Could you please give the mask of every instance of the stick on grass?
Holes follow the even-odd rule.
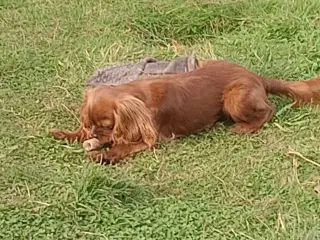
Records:
[[[320,167],[320,164],[303,156],[301,153],[294,151],[290,151],[289,150],[288,155],[293,155],[297,156],[306,161],[318,167]]]

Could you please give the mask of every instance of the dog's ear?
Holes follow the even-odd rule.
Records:
[[[114,142],[119,144],[123,143],[143,141],[145,143],[150,147],[156,142],[157,138],[157,133],[155,129],[152,121],[152,117],[150,112],[145,105],[144,102],[137,98],[131,96],[120,100],[116,105],[116,109],[114,111],[115,120],[115,124],[113,132],[113,136]]]
[[[93,89],[89,89],[85,91],[83,95],[83,100],[80,111],[80,122],[84,132],[86,132],[86,138],[91,138],[90,127],[89,116],[88,107],[89,109],[89,104],[91,104],[92,99]]]

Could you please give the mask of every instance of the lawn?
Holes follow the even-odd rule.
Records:
[[[79,108],[86,79],[98,68],[112,64],[138,61],[148,55],[162,60],[193,53],[200,59],[224,59],[236,62],[262,75],[290,81],[315,77],[320,73],[320,0],[254,0],[232,1],[161,0],[157,1],[135,0],[0,0],[0,7],[0,145],[0,239],[7,239],[230,239],[320,239],[320,195],[313,190],[320,181],[320,168],[298,156],[287,155],[289,151],[294,151],[311,160],[320,163],[320,108],[307,106],[292,110],[288,99],[272,96],[272,102],[277,105],[278,114],[256,136],[239,136],[230,133],[230,123],[220,123],[215,129],[162,145],[155,152],[147,151],[139,154],[119,166],[101,166],[88,162],[80,145],[54,141],[47,133],[52,127],[72,129],[76,127]]]

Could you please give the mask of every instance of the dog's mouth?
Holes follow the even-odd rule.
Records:
[[[109,142],[107,142],[102,145],[101,148],[102,149],[108,149],[112,148],[113,144],[113,141]]]

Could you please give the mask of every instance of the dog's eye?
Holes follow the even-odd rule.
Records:
[[[106,130],[112,130],[113,128],[113,124],[110,120],[106,119],[108,120],[104,120],[100,122],[101,129],[102,128]]]
[[[113,126],[111,125],[107,126],[103,126],[104,129],[108,130],[112,130],[113,128]]]

